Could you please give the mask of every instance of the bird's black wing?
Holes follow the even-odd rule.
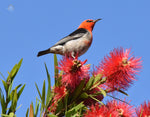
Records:
[[[77,39],[81,37],[88,32],[86,29],[80,28],[76,30],[67,36],[57,42],[54,46],[59,45],[63,45],[67,42],[71,40],[73,40]]]

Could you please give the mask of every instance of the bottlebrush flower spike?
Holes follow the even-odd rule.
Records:
[[[141,107],[140,105],[136,110],[137,117],[149,117],[150,115],[150,102],[149,100],[147,104],[145,101],[142,105],[141,103]]]
[[[83,61],[83,62],[77,59],[77,56],[74,60],[72,57],[66,57],[66,56],[59,62],[59,66],[58,69],[63,71],[62,80],[62,84],[63,84],[68,88],[72,89],[72,92],[75,88],[80,82],[82,80],[83,80],[85,77],[87,81],[89,78],[89,69],[90,69],[89,65],[83,65],[85,64],[87,60]]]
[[[65,96],[67,93],[65,86],[60,86],[62,87],[56,87],[55,86],[54,91],[55,97],[54,95],[54,100],[57,101]]]
[[[134,117],[135,115],[134,116],[135,112],[135,109],[131,106],[123,102],[118,102],[115,100],[111,100],[113,101],[109,101],[106,105],[103,105],[99,106],[98,102],[96,105],[92,105],[88,111],[87,109],[87,111],[84,115],[84,117]]]
[[[134,57],[134,56],[130,54],[130,49],[126,49],[125,51],[122,47],[119,48],[115,48],[112,52],[111,51],[109,56],[104,57],[104,59],[97,68],[97,74],[103,74],[107,79],[106,83],[108,87],[113,88],[117,88],[126,90],[130,85],[131,84],[132,84],[135,79],[135,75],[139,72],[139,68],[140,70],[142,66],[141,63],[141,58]]]
[[[111,114],[111,117],[134,117],[135,115],[135,108],[134,110],[133,106],[129,105],[130,104],[125,103],[125,99],[124,102],[115,100],[111,100],[113,101],[108,101],[106,105],[108,109],[107,115],[109,115],[106,117],[110,117]]]
[[[89,110],[88,109],[84,115],[84,117],[107,117],[107,115],[106,115],[108,111],[108,109],[105,105],[99,106],[99,105],[97,102],[96,104],[91,106]]]
[[[65,96],[67,93],[65,86],[59,86],[61,87],[56,87],[53,89],[54,93],[54,97],[52,101],[52,103],[48,108],[49,111],[53,113],[56,111],[58,101],[64,97],[65,97]]]

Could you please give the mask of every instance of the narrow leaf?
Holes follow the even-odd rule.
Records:
[[[14,113],[16,111],[17,101],[17,89],[15,89],[15,90],[12,102],[14,103],[12,103],[13,105]]]
[[[55,86],[57,86],[57,84],[58,72],[59,72],[57,68],[55,67],[58,66],[58,63],[56,54],[54,54],[54,67],[55,79]]]
[[[89,95],[89,97],[98,102],[102,104],[103,105],[105,104],[91,95]]]
[[[29,107],[26,112],[26,117],[28,117],[29,111]]]
[[[18,65],[18,69],[20,69],[23,59],[23,58],[19,61]]]
[[[118,98],[107,94],[107,96],[112,97],[114,99],[118,100],[127,104],[130,105],[130,104]]]
[[[85,92],[81,94],[80,97],[80,98],[84,99],[88,98],[88,94]]]
[[[107,95],[106,91],[99,87],[97,87],[101,92],[101,94],[105,97]]]
[[[2,110],[2,114],[6,114],[6,108],[5,110],[6,106],[5,108],[6,104],[5,100],[4,95],[1,95],[1,101],[0,99]]]
[[[49,104],[49,103],[51,96],[51,84],[50,75],[47,68],[46,64],[45,63],[45,67],[47,75],[48,85],[47,93],[46,104],[46,108]]]
[[[17,111],[22,105],[22,104],[18,106],[16,110]]]
[[[65,106],[65,110],[67,110],[68,102],[68,97],[69,95],[68,92],[64,99]]]
[[[89,90],[93,84],[94,80],[94,76],[92,76],[87,83],[85,87],[85,91]]]
[[[9,76],[7,78],[7,82],[11,82],[10,81],[12,82],[14,79],[14,78],[16,75],[18,71],[19,70],[22,63],[23,59],[21,59],[18,64],[15,65],[9,74]]]
[[[75,90],[73,94],[73,96],[72,101],[76,99],[81,93],[81,91],[82,91],[85,84],[85,80],[82,80],[79,85]]]
[[[39,108],[40,103],[36,100],[38,99],[36,99],[35,112],[35,116],[37,116]]]
[[[127,93],[119,89],[115,90],[127,96],[129,96]]]
[[[25,83],[21,88],[17,94],[17,95],[18,100],[23,91],[25,86]]]
[[[0,114],[2,117],[8,117],[8,115],[4,114]]]
[[[9,117],[15,117],[15,115],[12,111],[8,116]]]
[[[82,101],[81,103],[76,106],[72,108],[68,111],[65,113],[65,115],[66,117],[70,117],[75,114],[76,114],[78,110],[84,107],[84,105]]]
[[[9,86],[8,90],[8,94],[9,96],[12,89],[13,81]]]
[[[0,72],[0,74],[3,78],[5,81],[5,79],[4,75]]]
[[[6,82],[4,80],[0,79],[2,82],[6,93],[7,91],[8,93],[8,86]]]
[[[42,97],[38,87],[36,83],[35,84],[36,88],[40,97],[41,100],[42,98]]]
[[[45,104],[45,91],[46,93],[45,88],[45,79],[43,83],[42,94],[42,100],[41,98],[42,102],[42,108],[44,108]]]
[[[57,116],[52,114],[48,114],[48,117],[59,117]]]
[[[96,82],[100,81],[101,77],[102,79],[102,74],[98,74],[94,79],[94,80],[93,84],[98,83]]]

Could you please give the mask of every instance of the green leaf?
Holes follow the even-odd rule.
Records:
[[[103,105],[105,104],[91,95],[89,95],[89,97],[98,102],[102,104]]]
[[[17,89],[15,89],[15,90],[12,102],[13,108],[15,113],[16,110],[17,102]]]
[[[68,102],[68,97],[69,95],[68,92],[64,98],[65,110],[67,110]]]
[[[2,82],[6,93],[7,91],[8,93],[8,86],[6,82],[4,80],[0,79]]]
[[[8,117],[8,115],[4,114],[0,114],[2,117]]]
[[[118,98],[107,94],[107,96],[108,96],[114,99],[118,100],[127,104],[130,105],[130,104],[125,101],[122,100]]]
[[[127,93],[119,89],[115,90],[127,96],[129,96]]]
[[[2,110],[2,114],[6,114],[6,109],[4,109],[8,107],[5,107],[6,105],[5,99],[3,94],[1,94],[1,98],[0,99]]]
[[[37,116],[39,108],[40,102],[36,101],[38,100],[36,99],[35,112],[35,117]]]
[[[45,79],[43,83],[42,94],[42,100],[41,98],[42,102],[42,108],[44,108],[45,104],[45,91],[46,93],[45,88]]]
[[[18,85],[14,88],[17,89],[21,87],[23,85],[21,84]]]
[[[85,80],[82,80],[79,85],[79,87],[78,85],[73,94],[72,101],[73,101],[80,95],[83,90],[83,88],[85,84]]]
[[[97,84],[93,84],[93,86],[88,90],[91,90],[98,87],[100,84],[100,82],[95,83]]]
[[[18,106],[16,110],[17,111],[22,105],[22,104]]]
[[[52,114],[48,114],[48,117],[59,117],[57,116]]]
[[[9,96],[12,89],[13,81],[9,86],[8,90],[8,94]]]
[[[18,66],[18,70],[20,68],[23,60],[23,58],[19,61]]]
[[[3,78],[4,79],[5,79],[4,75],[0,72],[0,74]]]
[[[26,117],[28,117],[29,111],[29,107],[26,112]]]
[[[41,100],[42,98],[42,97],[38,87],[36,83],[35,84],[35,85],[37,89],[38,93],[40,97]]]
[[[81,94],[80,97],[80,98],[84,99],[88,98],[88,94],[85,92]]]
[[[19,70],[22,63],[23,59],[21,59],[18,64],[15,65],[9,74],[9,76],[7,78],[7,82],[11,82],[10,81],[12,82],[14,79],[14,78],[16,75],[18,71]]]
[[[3,94],[1,87],[0,88],[0,100],[1,98],[1,97]]]
[[[56,54],[54,54],[54,67],[55,79],[55,86],[59,86],[58,85],[57,81],[59,70],[55,67],[58,66],[58,63]]]
[[[98,83],[96,82],[100,81],[101,77],[102,79],[102,74],[98,74],[94,79],[94,80],[93,84]]]
[[[102,76],[103,75],[99,74],[96,76],[97,78],[96,77],[93,83],[93,87],[92,85],[91,88],[88,90],[91,90],[97,87],[101,84],[105,83],[106,81],[106,77],[102,78]],[[99,79],[99,83],[98,81]]]
[[[17,94],[17,98],[18,100],[23,91],[24,90],[25,84],[21,87],[21,88]]]
[[[81,103],[67,111],[65,114],[66,117],[71,117],[75,114],[76,114],[78,110],[84,107],[84,105],[82,101]]]
[[[89,90],[93,84],[94,80],[94,76],[92,76],[87,83],[85,87],[85,91]]]
[[[21,84],[17,86],[16,86],[14,90],[12,90],[10,94],[8,96],[8,101],[12,100],[14,95],[15,90],[16,90],[21,87],[22,84]]]
[[[11,112],[8,117],[16,117],[14,113],[12,112]]]
[[[9,109],[8,114],[12,112],[15,112],[16,111],[17,103],[17,86],[12,92],[10,98],[12,100],[11,105]]]
[[[50,75],[47,68],[46,63],[45,65],[46,73],[47,73],[48,87],[47,91],[46,104],[46,108],[48,106],[51,99],[51,94],[52,96],[51,91],[51,84]]]
[[[105,77],[101,79],[100,84],[102,84],[106,82],[107,78]]]
[[[105,97],[107,95],[106,91],[99,87],[97,87],[100,91],[103,96]]]
[[[60,111],[64,109],[65,109],[64,106],[62,99],[61,101],[62,98],[58,100],[57,103],[57,108],[55,112],[56,113],[62,112]]]

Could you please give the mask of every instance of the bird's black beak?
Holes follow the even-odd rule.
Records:
[[[95,22],[95,23],[100,20],[103,20],[101,19],[97,19],[92,21]]]

